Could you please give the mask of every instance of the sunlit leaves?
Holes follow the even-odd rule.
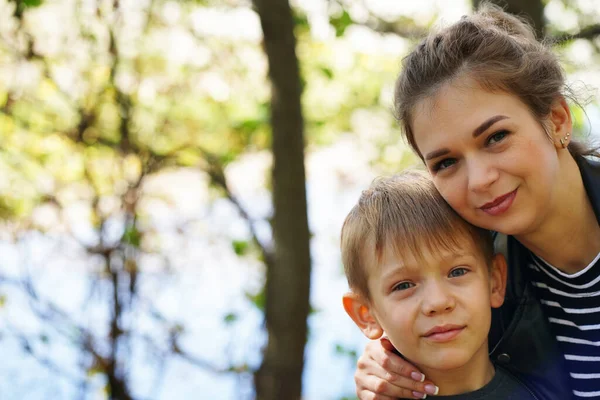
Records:
[[[295,26],[295,32],[297,36],[305,34],[310,30],[310,27],[308,19],[305,13],[304,13],[299,10],[293,10],[293,18]]]

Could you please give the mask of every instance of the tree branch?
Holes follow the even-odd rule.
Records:
[[[560,34],[550,37],[550,41],[555,45],[561,45],[576,39],[586,39],[591,40],[595,38],[600,35],[600,24],[594,24],[596,25],[591,25],[582,29],[578,33],[572,34],[564,33]]]
[[[205,160],[207,161],[207,165],[204,169],[209,176],[211,182],[223,190],[225,196],[234,206],[242,217],[246,222],[250,231],[253,242],[258,246],[265,262],[269,266],[274,265],[274,251],[266,244],[262,243],[255,228],[255,222],[241,203],[237,197],[233,193],[228,185],[223,166],[216,156],[207,151],[200,149],[200,151],[203,155]]]

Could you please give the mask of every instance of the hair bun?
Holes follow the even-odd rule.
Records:
[[[513,15],[503,11],[503,9],[496,5],[484,2],[473,17],[480,20],[483,25],[491,25],[513,37],[519,37],[534,42],[536,41],[535,31],[526,19],[518,16]]]

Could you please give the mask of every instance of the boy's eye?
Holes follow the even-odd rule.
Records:
[[[393,287],[393,291],[400,291],[409,289],[415,286],[415,284],[411,282],[400,282],[400,283]]]
[[[434,165],[433,170],[435,171],[439,171],[447,168],[453,165],[457,162],[457,160],[453,158],[448,158],[440,161]]]
[[[466,268],[456,268],[449,273],[449,277],[457,277],[465,275],[468,271]]]
[[[499,142],[503,140],[509,133],[507,130],[501,130],[489,136],[487,140],[487,144],[494,144]]]

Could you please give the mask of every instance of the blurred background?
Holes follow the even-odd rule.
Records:
[[[355,361],[367,342],[341,308],[341,295],[347,289],[337,245],[342,221],[360,193],[378,175],[395,173],[418,162],[402,141],[391,111],[393,86],[402,58],[434,22],[450,23],[471,12],[479,0],[285,0],[0,0],[0,355],[0,399],[286,399],[335,400],[355,398],[353,376]],[[534,22],[538,35],[552,41],[583,107],[573,107],[578,135],[594,137],[600,123],[597,90],[600,86],[600,0],[523,0],[498,3]]]

